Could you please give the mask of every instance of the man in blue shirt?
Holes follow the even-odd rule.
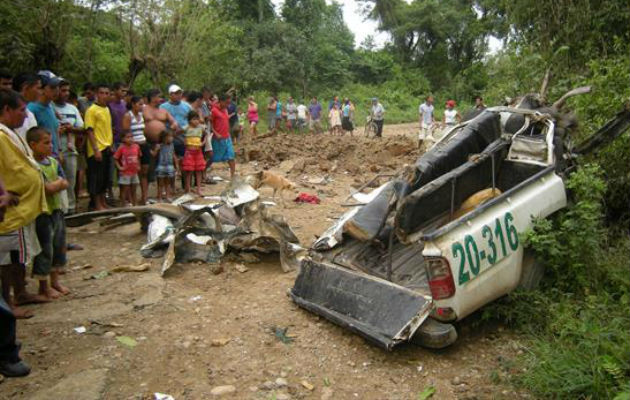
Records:
[[[322,133],[322,128],[320,120],[321,116],[322,108],[321,104],[318,102],[317,97],[313,97],[311,103],[308,108],[309,116],[309,129],[311,132],[315,131],[315,133]]]
[[[60,150],[60,145],[59,132],[60,122],[56,116],[52,102],[58,95],[59,90],[60,78],[56,76],[50,71],[40,71],[38,74],[42,83],[42,89],[41,94],[38,100],[33,102],[28,103],[27,107],[34,115],[37,121],[37,125],[45,129],[51,134],[52,142],[52,156],[60,160],[63,160]]]
[[[182,100],[183,91],[178,85],[173,84],[168,87],[169,101],[160,105],[160,108],[168,111],[175,119],[179,127],[178,131],[175,134],[174,145],[175,151],[178,157],[184,157],[185,149],[184,139],[182,134],[188,126],[188,120],[187,118],[188,114],[192,109],[188,103]]]

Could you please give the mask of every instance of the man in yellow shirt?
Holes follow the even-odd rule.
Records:
[[[88,108],[85,114],[85,129],[88,136],[87,151],[87,171],[88,189],[91,199],[91,203],[96,210],[103,210],[107,208],[105,200],[105,195],[110,178],[112,158],[111,148],[113,141],[113,136],[111,115],[107,104],[110,94],[109,86],[100,83],[96,88],[97,91],[95,103]]]

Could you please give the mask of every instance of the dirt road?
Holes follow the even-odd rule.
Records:
[[[167,393],[178,399],[230,398],[235,399],[417,399],[421,392],[435,390],[434,399],[483,399],[527,397],[524,393],[515,393],[504,381],[510,374],[510,361],[519,351],[518,338],[500,327],[479,322],[475,315],[458,327],[460,339],[454,346],[442,351],[432,351],[407,344],[389,353],[373,346],[359,337],[295,306],[286,295],[297,273],[282,273],[277,256],[263,256],[259,262],[246,264],[248,272],[237,272],[234,259],[223,261],[224,272],[214,275],[207,264],[176,264],[165,279],[158,275],[160,260],[143,259],[137,250],[146,240],[136,223],[104,232],[95,224],[69,230],[69,242],[82,244],[86,250],[70,253],[68,271],[64,278],[74,293],[53,303],[31,307],[36,317],[19,323],[18,336],[23,343],[22,356],[34,367],[31,376],[21,379],[7,379],[0,383],[0,399],[154,399],[154,392]],[[286,174],[304,192],[318,195],[323,201],[318,205],[288,203],[288,209],[279,208],[306,247],[345,209],[340,204],[353,189],[379,172],[392,172],[419,156],[415,146],[415,124],[386,127],[385,138],[379,141],[360,138],[320,136],[283,136],[258,139],[246,152],[250,162],[238,164],[240,173],[249,173],[264,167]],[[150,269],[144,272],[102,273],[116,266],[150,264]],[[217,194],[225,187],[225,183],[203,188],[207,195]],[[325,185],[310,183],[326,176],[333,180]],[[221,165],[214,172],[226,178],[227,169]],[[262,197],[271,196],[271,189],[261,189]],[[74,331],[85,326],[85,334]]]

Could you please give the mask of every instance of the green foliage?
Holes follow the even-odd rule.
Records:
[[[628,377],[630,373],[630,344],[627,339],[627,333],[630,329],[630,316],[627,311],[630,304],[630,276],[627,255],[630,250],[630,241],[626,236],[611,245],[602,224],[603,216],[602,200],[606,187],[599,167],[589,164],[573,174],[567,184],[572,193],[573,202],[567,209],[549,220],[537,220],[534,229],[525,235],[525,242],[547,269],[542,290],[529,292],[518,291],[511,294],[504,300],[484,309],[484,318],[500,318],[528,335],[528,351],[518,361],[527,372],[515,376],[514,382],[525,387],[538,396],[563,399],[586,398],[609,398],[628,390]]]
[[[354,54],[351,67],[357,80],[363,83],[370,84],[380,84],[391,78],[393,67],[394,69],[394,59],[390,53],[386,51],[370,51],[362,49],[358,49]]]
[[[474,3],[461,0],[446,2],[435,0],[415,0],[409,3],[399,0],[375,1],[371,17],[379,20],[381,29],[390,33],[393,40],[390,50],[404,66],[423,67],[424,73],[435,89],[451,85],[453,77],[481,60],[487,48],[486,38],[491,32],[484,18],[479,18]]]
[[[502,16],[512,27],[510,34],[515,41],[522,44],[534,46],[535,52],[540,54],[549,63],[553,62],[560,69],[568,68],[573,69],[579,68],[598,54],[611,54],[615,36],[621,38],[627,43],[630,38],[630,32],[627,28],[630,23],[630,3],[622,0],[583,0],[544,2],[528,0],[515,1],[503,0],[481,0],[480,4],[488,6],[498,15]],[[563,49],[563,57],[557,57],[559,49]]]
[[[551,322],[542,333],[534,337],[529,346],[529,350],[520,362],[527,368],[527,373],[516,377],[516,383],[525,386],[540,396],[571,399],[576,398],[611,398],[628,387],[628,376],[630,372],[630,346],[627,339],[627,333],[630,328],[630,319],[626,312],[630,304],[626,295],[621,301],[603,291],[599,294],[590,296],[580,302],[565,301],[561,304],[560,311],[554,314]]]
[[[572,191],[575,202],[560,218],[552,219],[544,219],[535,221],[534,229],[526,234],[524,243],[533,249],[537,259],[543,260],[550,269],[552,275],[550,280],[554,286],[562,290],[574,292],[580,290],[588,290],[592,288],[593,282],[602,283],[604,271],[598,271],[595,267],[599,260],[601,254],[602,239],[606,238],[603,228],[602,198],[607,187],[601,176],[601,171],[597,166],[587,165],[575,172],[567,183],[567,187]],[[573,279],[565,279],[568,274]]]

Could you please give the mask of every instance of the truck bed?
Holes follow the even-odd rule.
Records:
[[[343,245],[332,251],[320,253],[325,260],[344,267],[366,273],[387,280],[387,270],[389,263],[389,255],[386,249],[376,244],[369,242],[364,242],[353,239],[347,238]],[[422,255],[423,243],[416,243],[409,245],[404,245],[396,240],[393,247],[392,260],[392,277],[391,282],[428,296],[430,292]]]

